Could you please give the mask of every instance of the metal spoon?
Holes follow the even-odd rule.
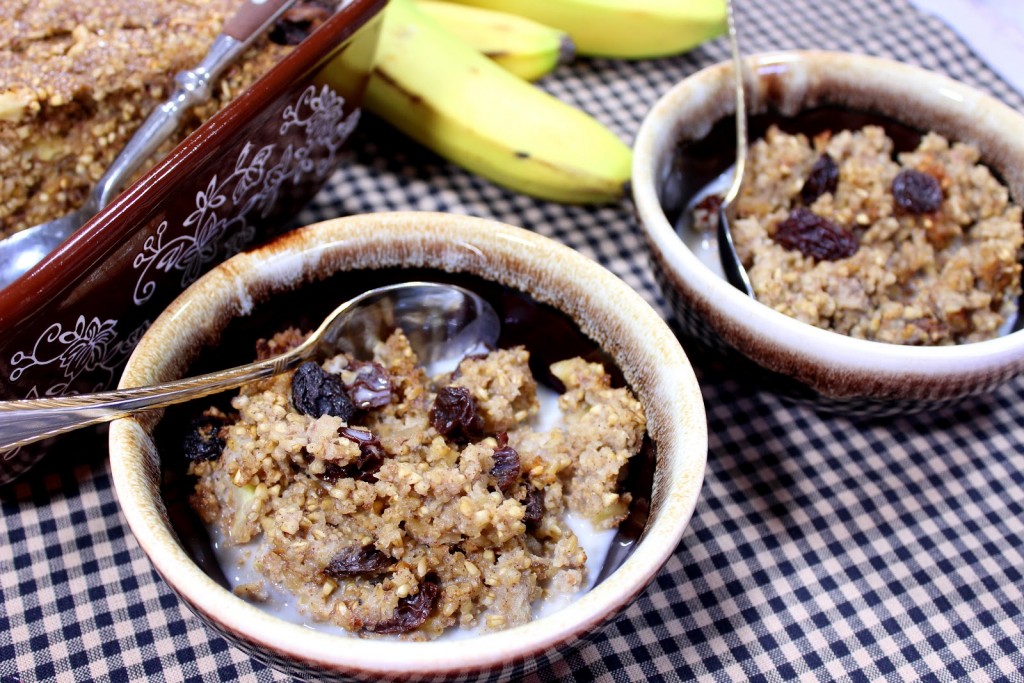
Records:
[[[404,331],[422,363],[429,366],[456,362],[465,356],[496,344],[500,330],[500,320],[491,305],[474,293],[455,285],[421,282],[412,282],[381,287],[357,296],[336,308],[303,344],[283,355],[231,369],[146,387],[46,399],[0,402],[0,452],[83,427],[213,394],[288,371],[305,361],[343,351],[358,357],[371,357],[373,346],[397,328]]]
[[[296,0],[246,0],[242,7],[225,24],[221,32],[214,40],[206,56],[194,69],[178,73],[175,79],[179,86],[169,99],[151,112],[94,187],[80,208],[64,216],[18,232],[0,242],[0,289],[9,285],[55,249],[99,211],[113,200],[131,177],[168,137],[177,130],[185,113],[194,106],[209,100],[211,83]]]
[[[720,275],[738,289],[753,298],[754,292],[747,273],[736,251],[730,227],[731,222],[735,220],[736,203],[741,192],[746,173],[748,151],[747,122],[742,64],[735,25],[732,0],[727,0],[727,16],[728,36],[733,66],[736,128],[736,160],[733,166],[695,195],[683,212],[678,229],[686,245],[699,257],[702,252],[717,252],[717,263],[711,264],[707,258],[703,260],[706,265],[721,267]],[[694,207],[707,196],[719,190],[727,181],[729,185],[718,210],[717,233],[714,237],[694,227],[692,217]]]

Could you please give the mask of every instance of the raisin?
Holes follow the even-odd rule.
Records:
[[[803,207],[793,210],[788,217],[777,225],[773,240],[788,250],[797,250],[805,255],[816,259],[833,261],[853,255],[858,247],[857,239],[851,232]]]
[[[719,213],[724,199],[721,195],[715,194],[709,194],[694,206],[692,211],[693,225],[697,230],[705,232],[711,232],[717,229],[719,217]]]
[[[518,480],[520,473],[520,460],[518,452],[507,445],[507,433],[503,432],[498,435],[498,447],[493,454],[494,463],[490,471],[491,475],[495,477],[498,488],[504,493],[508,493]]]
[[[331,462],[327,462],[324,467],[324,471],[320,476],[321,479],[329,483],[334,483],[342,479],[351,478],[351,471],[344,467]]]
[[[228,423],[224,418],[214,415],[205,415],[193,419],[183,441],[183,450],[187,459],[193,462],[210,461],[218,459],[221,455],[225,446],[225,440],[220,434],[221,428]]]
[[[337,579],[377,574],[392,566],[392,558],[372,546],[351,546],[340,551],[331,559],[323,571],[327,576]]]
[[[931,213],[937,211],[941,206],[943,199],[943,193],[939,181],[932,175],[913,169],[904,169],[895,176],[891,187],[896,206],[908,213],[917,214]]]
[[[452,441],[465,442],[479,438],[483,432],[483,418],[478,415],[475,402],[468,389],[463,387],[449,386],[443,388],[439,391],[430,411],[430,417],[431,423],[438,433]]]
[[[343,427],[338,430],[339,435],[357,443],[360,450],[360,454],[356,461],[344,466],[330,462],[326,463],[324,472],[321,476],[322,480],[332,483],[345,478],[352,478],[371,483],[375,480],[373,475],[378,471],[389,454],[383,447],[376,435],[366,430]]]
[[[702,199],[694,208],[695,209],[717,214],[720,209],[724,199],[721,195],[715,194],[709,194]]]
[[[313,417],[319,417],[326,414],[338,417],[347,422],[355,414],[355,408],[349,398],[339,377],[326,372],[315,361],[307,361],[298,368],[292,379],[291,395],[294,406],[298,412]]]
[[[419,590],[417,594],[400,599],[391,617],[385,620],[372,625],[366,625],[364,629],[379,634],[398,634],[407,633],[414,630],[422,625],[436,608],[440,597],[440,580],[436,574],[432,572],[427,574],[419,584]]]
[[[294,6],[283,13],[275,22],[269,34],[269,39],[276,44],[285,45],[297,45],[308,35],[333,14],[334,8],[328,3],[321,0],[302,0]]]
[[[834,193],[837,187],[840,173],[838,165],[829,154],[824,153],[815,161],[807,178],[800,191],[801,201],[806,205],[810,205],[823,194]]]
[[[544,510],[544,490],[531,487],[528,491],[524,502],[525,510],[523,521],[528,529],[535,529],[542,519]]]
[[[365,481],[373,481],[372,475],[378,471],[389,454],[384,448],[377,436],[368,431],[349,428],[341,428],[339,434],[358,443],[360,450],[360,456],[353,465],[356,471],[350,476]]]
[[[352,367],[355,376],[352,382],[346,385],[349,397],[357,408],[363,410],[385,406],[391,402],[393,388],[390,376],[383,366],[375,362],[355,362]]]

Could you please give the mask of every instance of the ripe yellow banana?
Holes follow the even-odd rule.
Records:
[[[570,62],[575,53],[575,47],[568,34],[521,16],[437,0],[417,0],[416,5],[445,29],[509,71],[523,79],[533,81],[549,73],[562,64]]]
[[[565,31],[571,36],[580,55],[636,59],[678,54],[724,32],[726,27],[726,0],[451,0],[462,4],[517,14]]]
[[[451,36],[416,7],[413,0],[391,0],[384,14],[376,65],[369,81],[365,101],[366,108],[443,157],[508,188],[545,199],[575,203],[597,203],[618,200],[630,175],[631,149],[596,120],[499,67],[475,49]]]

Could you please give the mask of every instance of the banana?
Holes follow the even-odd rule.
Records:
[[[526,80],[534,81],[551,72],[560,65],[570,62],[575,54],[574,44],[566,33],[520,16],[437,0],[417,0],[417,6],[444,28],[512,73]]]
[[[419,10],[412,0],[391,0],[385,11],[375,67],[369,81],[364,102],[367,109],[443,157],[508,188],[544,199],[572,203],[599,203],[620,199],[630,175],[631,149],[595,119],[502,69],[470,46],[458,40]]]
[[[572,37],[579,55],[634,59],[656,57],[682,53],[711,38],[723,33],[726,28],[726,0],[451,0],[460,4],[517,14],[565,31]]]

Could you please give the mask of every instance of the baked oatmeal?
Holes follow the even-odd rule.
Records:
[[[398,634],[412,640],[434,639],[447,630],[500,630],[529,622],[537,604],[581,591],[587,584],[587,550],[570,527],[570,518],[584,519],[597,529],[614,529],[627,515],[631,496],[619,489],[626,461],[640,450],[647,425],[641,405],[627,388],[613,388],[604,366],[577,358],[555,362],[550,368],[566,389],[558,399],[560,421],[549,430],[534,428],[541,407],[526,348],[516,347],[465,358],[452,373],[429,378],[400,330],[378,346],[373,361],[355,361],[344,354],[244,388],[232,401],[232,416],[209,410],[185,440],[190,473],[198,477],[191,503],[222,543],[243,548],[259,578],[234,586],[237,595],[269,604],[281,590],[296,597],[305,619],[337,626],[363,636]],[[292,329],[260,345],[262,357],[296,345],[303,337]]]
[[[823,134],[811,139],[774,128],[751,146],[748,180],[737,207],[734,239],[759,301],[801,321],[855,337],[899,344],[935,345],[971,342],[994,338],[1016,309],[1021,293],[1021,254],[1024,238],[1021,207],[1011,202],[1008,191],[980,161],[975,146],[950,142],[933,132],[924,135],[915,151],[894,155],[893,144],[881,127],[867,126],[860,130]]]
[[[174,75],[198,65],[224,22],[240,5],[239,0],[113,0],[101,3],[11,0],[0,3],[0,190],[0,237],[76,210],[145,117],[175,90]],[[210,101],[191,110],[179,130],[157,153],[163,154],[262,75],[291,48],[262,37],[215,83]]]

